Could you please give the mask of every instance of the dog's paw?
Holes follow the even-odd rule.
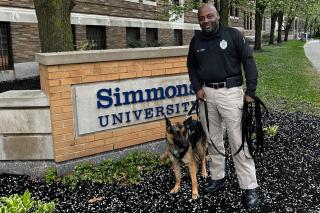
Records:
[[[205,180],[208,176],[208,175],[207,171],[202,171],[202,176]]]
[[[178,193],[180,189],[180,187],[173,187],[175,188],[171,189],[170,193],[173,194]]]
[[[199,198],[201,196],[198,194],[192,194],[192,199],[195,200]]]

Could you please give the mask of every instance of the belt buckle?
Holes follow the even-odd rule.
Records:
[[[218,87],[221,88],[225,87],[225,82],[222,82],[218,84]]]
[[[217,83],[213,84],[213,88],[216,89],[222,88],[225,87],[225,83],[223,82],[219,82],[221,83]]]

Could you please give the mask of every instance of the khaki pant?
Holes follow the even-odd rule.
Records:
[[[222,123],[226,126],[228,136],[232,154],[233,154],[238,150],[242,143],[241,121],[243,105],[243,95],[244,95],[242,87],[225,88],[215,89],[207,87],[203,87],[207,98],[208,115],[210,135],[212,141],[221,153],[225,153],[223,137],[223,130]],[[232,158],[234,163],[239,183],[240,189],[252,189],[258,187],[256,176],[256,173],[254,161],[248,152],[248,149],[245,142],[245,153],[243,150]],[[209,138],[208,139],[208,160],[211,179],[216,180],[221,179],[225,177],[225,157],[218,153],[213,146]],[[207,125],[203,101],[200,105],[200,119],[207,136],[208,137]]]

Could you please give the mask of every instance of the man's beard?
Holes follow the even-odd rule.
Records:
[[[203,27],[202,30],[204,33],[209,34],[214,33],[218,31],[219,25],[218,23],[215,23],[211,24],[211,25],[207,27]]]

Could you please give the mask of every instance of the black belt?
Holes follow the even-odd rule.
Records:
[[[205,86],[208,87],[216,89],[222,88],[226,87],[226,82],[222,82],[218,83],[204,83]]]

